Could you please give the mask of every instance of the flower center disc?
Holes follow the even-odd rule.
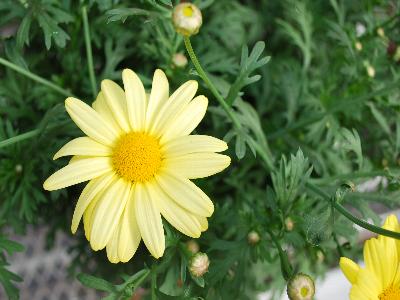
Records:
[[[396,300],[400,299],[400,288],[398,287],[390,286],[384,290],[379,296],[379,300]]]
[[[115,145],[112,156],[112,162],[116,173],[128,181],[137,182],[143,182],[147,181],[153,177],[160,167],[162,162],[160,147],[158,140],[152,136],[144,133],[133,132],[121,136]]]

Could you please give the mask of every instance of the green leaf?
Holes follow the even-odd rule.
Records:
[[[282,156],[279,167],[279,169],[275,170],[271,175],[273,185],[277,200],[283,207],[290,207],[291,203],[296,199],[300,190],[308,179],[311,173],[312,169],[309,165],[308,159],[304,157],[303,152],[299,149],[295,156],[292,154],[289,161],[287,161],[286,157]]]
[[[262,41],[258,41],[253,48],[250,54],[247,45],[243,46],[242,50],[240,66],[240,70],[236,80],[229,90],[226,100],[228,104],[232,105],[237,98],[242,88],[246,86],[259,80],[261,76],[257,74],[252,76],[250,76],[255,70],[259,68],[268,63],[271,57],[264,57],[260,58],[265,48],[265,43]]]
[[[8,252],[9,255],[11,255],[16,252],[20,252],[25,250],[24,246],[14,241],[9,240],[5,238],[1,237],[0,240],[0,248],[1,248]]]
[[[373,102],[368,102],[367,104],[369,107],[371,111],[371,112],[381,127],[385,132],[386,134],[391,135],[391,132],[390,127],[385,117],[376,107]]]
[[[362,168],[363,163],[363,159],[361,143],[360,138],[356,130],[351,131],[346,128],[342,128],[340,132],[341,136],[343,140],[342,148],[348,151],[352,151],[356,154],[357,158],[357,162],[360,169]]]
[[[192,280],[199,286],[203,288],[205,285],[205,281],[203,277],[198,277],[191,275]]]
[[[77,275],[77,279],[84,285],[88,287],[103,291],[109,292],[113,292],[116,290],[115,289],[114,285],[107,281],[103,279],[90,275],[82,273],[81,273]]]
[[[128,17],[133,16],[148,16],[152,13],[149,11],[144,9],[134,8],[115,8],[117,9],[112,9],[106,12],[107,19],[107,23],[118,21],[120,21],[125,22]]]
[[[32,21],[32,16],[31,14],[27,14],[23,19],[18,29],[16,41],[17,46],[20,50],[25,45],[23,44],[29,45],[29,34],[30,28]]]

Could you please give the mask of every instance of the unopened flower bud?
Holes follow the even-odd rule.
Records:
[[[319,263],[321,263],[325,260],[325,256],[322,251],[318,250],[317,253],[317,259]]]
[[[210,262],[208,257],[206,253],[199,252],[193,256],[190,261],[189,266],[189,270],[191,274],[195,277],[200,277],[204,275],[208,270]]]
[[[195,254],[199,252],[200,248],[198,244],[195,240],[191,240],[186,243],[186,245],[188,250],[193,254]]]
[[[173,55],[172,61],[175,67],[182,68],[186,66],[188,62],[188,60],[186,56],[182,53],[177,53]]]
[[[312,300],[315,293],[315,287],[313,279],[308,275],[302,273],[298,273],[298,274],[291,278],[288,283],[287,288],[287,293],[290,300]]]
[[[363,47],[361,42],[357,41],[355,44],[355,47],[357,51],[362,51]]]
[[[260,240],[260,238],[259,234],[255,231],[250,231],[252,232],[249,232],[247,236],[248,242],[249,244],[253,245],[257,244]]]
[[[382,29],[381,27],[377,29],[377,32],[378,36],[383,37],[385,37],[385,33],[383,29],[383,27]]]
[[[286,228],[288,231],[292,231],[294,227],[294,223],[290,217],[288,217],[287,219],[286,217],[285,224]]]
[[[176,31],[181,34],[185,36],[189,36],[197,34],[202,24],[202,16],[201,12],[198,7],[191,3],[181,3],[174,7],[172,16],[172,20]]]
[[[356,26],[356,35],[357,37],[361,37],[366,32],[366,28],[364,24],[360,23],[357,23]]]
[[[396,51],[393,57],[393,58],[395,61],[396,62],[400,62],[400,47],[399,45],[396,49]]]
[[[368,63],[365,64],[365,65],[367,73],[370,78],[374,78],[375,76],[375,70],[373,66],[372,66]]]
[[[17,164],[15,167],[15,171],[17,174],[21,174],[23,170],[23,166],[21,164]]]

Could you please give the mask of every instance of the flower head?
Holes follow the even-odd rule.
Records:
[[[202,24],[202,16],[201,12],[198,7],[191,3],[181,3],[174,7],[172,18],[173,24],[177,32],[185,36],[189,36],[197,34]]]
[[[260,234],[259,236],[258,232],[254,231],[250,231],[247,236],[248,243],[252,245],[253,245],[257,244],[260,240]]]
[[[186,66],[188,62],[188,60],[186,56],[182,53],[175,53],[173,56],[172,61],[175,67],[182,68]]]
[[[86,136],[76,138],[65,145],[55,154],[54,159],[66,156],[73,156],[68,165],[51,175],[44,183],[45,190],[56,190],[82,182],[89,181],[79,198],[73,216],[71,229],[74,234],[82,217],[86,236],[93,250],[97,251],[106,247],[108,259],[114,263],[127,261],[131,259],[142,239],[152,255],[157,258],[163,256],[165,244],[162,216],[180,232],[196,239],[208,226],[207,218],[212,215],[214,207],[209,197],[190,180],[210,176],[223,170],[230,164],[230,157],[216,153],[228,149],[225,142],[210,136],[202,135],[190,135],[204,117],[208,102],[206,97],[200,96],[193,98],[197,90],[197,82],[192,80],[185,83],[169,97],[169,83],[162,70],[155,70],[151,93],[147,95],[140,79],[133,71],[126,69],[122,75],[125,90],[111,80],[104,80],[101,85],[101,91],[91,107],[76,98],[68,98],[65,103],[67,111],[73,120]]]
[[[340,267],[346,277],[352,285],[350,293],[350,300],[368,299],[375,300],[395,300],[400,299],[400,241],[395,239],[383,236],[377,238],[373,238],[365,242],[364,249],[364,255],[365,267],[361,267],[351,260],[345,257],[341,257],[340,262]],[[390,215],[385,222],[383,228],[394,231],[400,232],[400,227],[396,216]]]
[[[290,300],[312,300],[315,293],[315,287],[313,279],[308,275],[303,273],[299,273],[289,280],[287,287],[287,293],[289,297]]]
[[[200,277],[204,275],[208,270],[210,262],[208,257],[207,254],[201,252],[197,252],[191,259],[189,263],[189,270],[192,275],[196,277]]]

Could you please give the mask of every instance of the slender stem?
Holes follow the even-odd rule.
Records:
[[[289,261],[286,251],[283,250],[278,240],[272,232],[271,230],[267,229],[272,241],[277,249],[280,259],[282,275],[287,282],[293,275],[293,269]]]
[[[156,291],[156,286],[157,272],[157,268],[156,264],[154,264],[152,269],[151,280],[151,300],[157,300]]]
[[[395,232],[373,225],[358,218],[353,215],[344,207],[332,198],[325,192],[321,189],[315,185],[310,183],[306,183],[306,186],[311,190],[326,200],[330,201],[335,209],[349,220],[363,228],[380,235],[391,237],[396,239],[400,239],[400,232]]]
[[[225,111],[237,129],[240,130],[242,129],[242,126],[240,122],[232,110],[221,95],[213,84],[208,77],[205,72],[197,58],[191,44],[189,37],[185,36],[184,38],[184,42],[189,55],[198,73],[217,100],[222,107]]]
[[[83,6],[82,9],[83,24],[84,30],[84,36],[85,40],[86,52],[88,68],[89,75],[91,86],[92,93],[94,98],[96,97],[97,91],[96,81],[94,72],[92,51],[90,34],[87,10],[86,6]]]
[[[35,129],[19,135],[12,137],[2,141],[0,141],[0,148],[2,148],[13,144],[33,137],[39,134],[40,132],[40,130],[39,129]]]
[[[269,147],[268,147],[265,149],[261,147],[259,143],[250,138],[249,141],[249,142],[260,156],[262,158],[266,165],[269,170],[273,170],[274,169],[274,165],[272,159],[272,154],[270,151]]]
[[[356,178],[363,178],[379,176],[384,176],[388,175],[388,171],[386,170],[375,170],[377,171],[363,172],[356,172],[349,174],[340,174],[333,176],[325,178],[320,178],[310,179],[310,182],[315,183],[321,184],[328,183],[332,183],[332,181],[339,180],[350,180]]]
[[[16,65],[5,59],[0,57],[0,64],[1,64],[25,76],[52,89],[65,96],[71,96],[71,92],[68,91],[41,77],[27,70],[20,67],[20,66]]]
[[[243,129],[241,124],[235,113],[222,96],[208,77],[197,58],[191,44],[189,37],[184,36],[184,41],[187,51],[198,73],[217,100],[224,110],[238,131],[241,132]],[[264,150],[256,141],[252,140],[250,142],[254,148],[266,164],[266,165],[269,170],[273,170],[274,168],[272,157],[268,147]]]
[[[43,130],[43,128],[39,128],[32,130],[18,135],[7,139],[2,141],[0,141],[0,149],[4,147],[6,147],[24,140],[32,138],[40,134]],[[69,120],[56,125],[55,125],[47,127],[46,129],[53,129],[57,127],[61,127],[70,122]]]

